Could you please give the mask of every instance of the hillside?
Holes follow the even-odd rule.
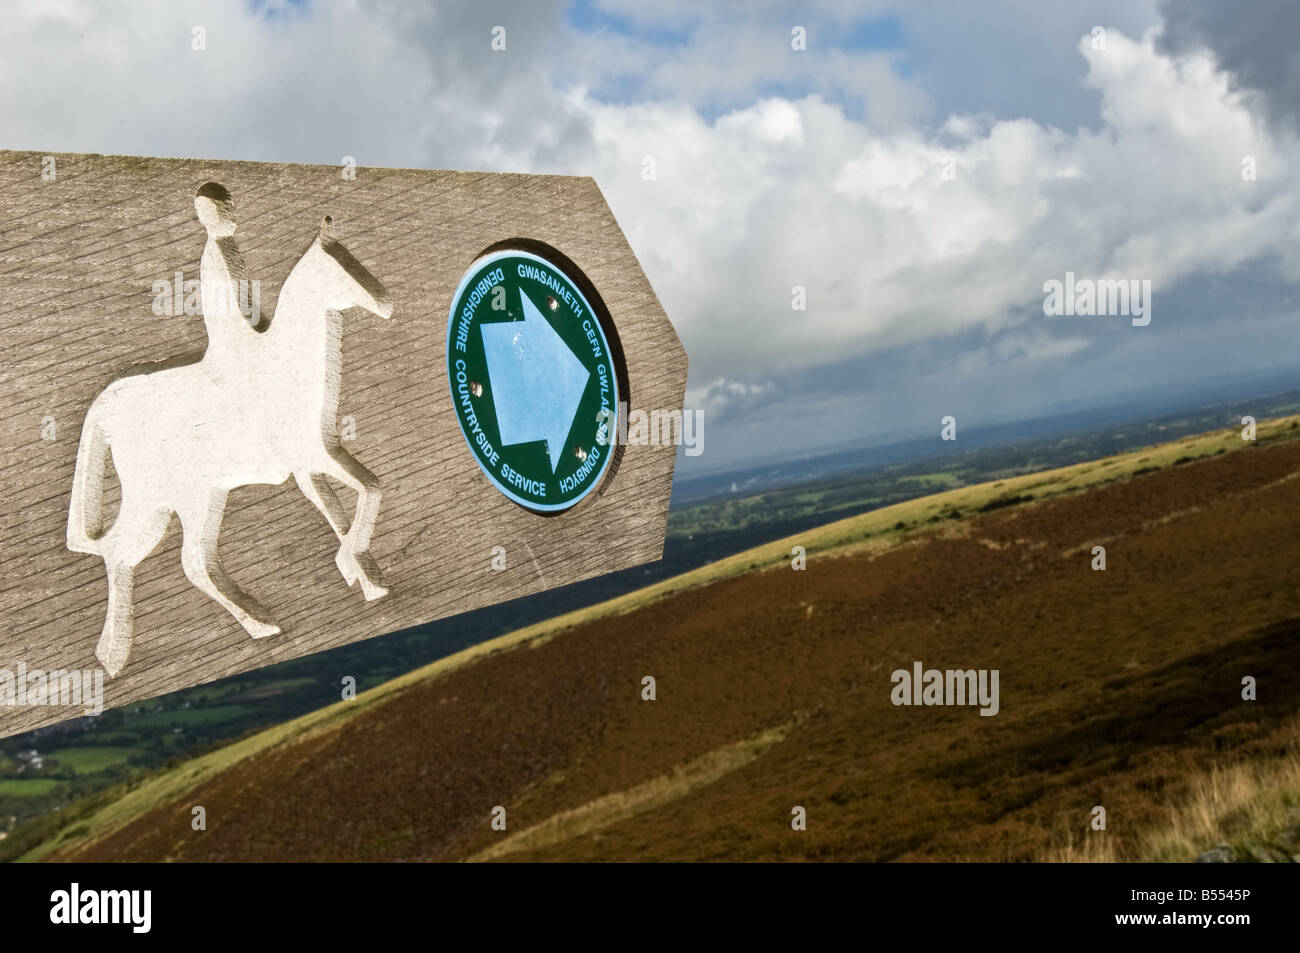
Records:
[[[468,650],[367,693],[68,809],[61,835],[29,852],[28,859],[146,860],[755,859],[1035,859],[1102,837],[1114,856],[1139,856],[1214,766],[1277,761],[1295,751],[1300,690],[1300,442],[1295,418],[1262,423],[1257,443],[1222,431],[1088,464],[952,491],[853,517]],[[890,673],[920,660],[926,667],[1000,670],[1000,713],[984,718],[973,708],[893,706]],[[1096,804],[1109,812],[1105,834],[1085,833]],[[796,544],[808,549],[807,570],[791,571],[789,553]],[[1241,701],[1244,675],[1258,679],[1259,702]],[[807,808],[807,831],[789,827],[794,805]],[[1094,545],[1107,547],[1107,570],[1090,569]],[[194,805],[206,808],[207,831],[190,830]],[[508,812],[505,833],[488,826],[497,804]],[[657,701],[640,698],[645,675],[657,678]]]

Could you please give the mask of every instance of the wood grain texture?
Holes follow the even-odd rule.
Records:
[[[262,602],[285,631],[255,642],[226,611],[193,587],[182,573],[178,521],[136,573],[135,649],[123,675],[105,682],[105,707],[113,707],[661,558],[675,454],[672,446],[628,446],[600,495],[559,516],[540,517],[506,500],[481,473],[458,430],[445,373],[446,325],[451,296],[466,267],[487,247],[514,237],[546,242],[579,266],[603,298],[621,340],[632,408],[671,409],[683,404],[687,365],[685,352],[594,181],[589,178],[360,168],[355,181],[342,180],[337,167],[56,154],[57,180],[42,181],[42,153],[0,152],[0,610],[0,668],[91,669],[107,602],[104,563],[65,548],[70,491],[82,419],[95,396],[112,380],[152,363],[201,354],[206,344],[202,318],[154,316],[152,283],[181,271],[195,280],[206,235],[193,214],[194,191],[207,180],[225,184],[236,200],[240,243],[252,278],[261,281],[263,314],[272,313],[280,285],[329,213],[339,239],[389,289],[396,307],[391,322],[350,310],[344,317],[340,416],[355,417],[356,437],[346,447],[380,479],[385,494],[371,548],[391,587],[390,596],[368,603],[338,575],[335,534],[293,483],[232,491],[219,545],[232,579]],[[0,737],[81,714],[76,708],[0,706]],[[490,570],[493,546],[506,547],[507,570]],[[44,419],[55,421],[56,439],[41,439]]]

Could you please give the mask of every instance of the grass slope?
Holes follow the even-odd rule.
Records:
[[[1272,671],[1287,653],[1287,631],[1263,630],[1300,614],[1279,578],[1273,605],[1243,606],[1248,595],[1193,576],[1208,556],[1195,541],[1212,525],[1249,579],[1252,554],[1216,514],[1220,501],[1241,496],[1240,526],[1260,507],[1290,499],[1278,486],[1300,471],[1295,418],[1261,422],[1255,444],[1221,431],[1089,463],[942,493],[836,522],[468,649],[361,695],[69,808],[62,829],[23,857],[375,858],[852,856],[867,859],[962,856],[1037,856],[1070,837],[1057,827],[1072,798],[1085,815],[1106,780],[1148,833],[1172,810],[1172,792],[1226,751],[1246,758],[1287,744],[1274,718],[1236,715],[1203,697],[1206,666]],[[966,711],[889,707],[888,671],[916,657],[939,665],[955,644],[964,650],[950,663],[1015,672],[1022,696],[1002,718],[970,720]],[[1180,572],[1142,592],[1139,567],[1118,553],[1105,594],[1081,591],[1073,568],[1097,542],[1158,562],[1182,546]],[[1133,632],[1134,620],[1161,629],[1160,604],[1211,597],[1235,601],[1236,623],[1204,604],[1186,632]],[[785,844],[790,804],[807,802],[837,819],[839,837],[810,829],[799,844]],[[339,808],[313,852],[287,809],[316,814],[331,793]],[[1138,672],[1163,684],[1165,730],[1124,729],[1120,717],[1153,718],[1150,684],[1134,681]],[[672,692],[649,708],[618,694],[649,670]],[[198,851],[187,822],[192,802],[227,824]],[[510,838],[489,832],[478,794],[511,810]],[[383,818],[349,815],[347,805],[365,796],[386,798]],[[804,546],[814,573],[754,572],[788,566],[793,546]],[[893,832],[872,838],[857,813],[869,809],[877,819],[894,814]],[[402,779],[424,793],[411,806],[388,803]],[[1078,644],[1063,651],[1037,636],[1079,629]],[[259,788],[268,820],[260,829],[247,813]],[[501,750],[479,761],[471,744],[485,737]],[[1005,619],[990,618],[989,602],[1010,598]],[[160,826],[172,831],[163,842],[142,832]],[[406,743],[422,754],[400,761]],[[1045,578],[1058,590],[1034,589]]]

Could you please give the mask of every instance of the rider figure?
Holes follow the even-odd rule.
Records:
[[[208,340],[205,358],[215,362],[233,358],[237,367],[242,365],[240,351],[255,341],[260,295],[255,294],[248,277],[245,262],[234,236],[236,226],[233,202],[229,192],[219,184],[209,182],[199,188],[194,200],[197,217],[207,231],[208,239],[200,261],[201,302]]]

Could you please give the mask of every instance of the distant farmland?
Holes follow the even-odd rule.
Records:
[[[31,851],[28,858],[104,860],[1028,860],[1067,856],[1180,859],[1211,845],[1166,836],[1216,769],[1264,789],[1294,764],[1300,733],[1300,451],[1295,419],[1262,423],[1256,444],[1222,431],[1096,462],[951,491],[868,513],[733,557],[643,591],[476,647],[362,695],[65,810],[60,834]],[[987,719],[972,708],[893,706],[890,673],[916,661],[938,668],[997,668],[1001,674],[1000,713]],[[1225,839],[1253,835],[1259,817],[1241,809],[1204,829]],[[1273,818],[1286,791],[1259,790],[1260,817]],[[1106,832],[1087,830],[1096,805],[1107,810]],[[191,830],[191,807],[206,807],[208,830]],[[1242,677],[1257,679],[1259,701],[1242,701]],[[807,570],[791,570],[791,548],[807,548]],[[642,678],[656,678],[657,700],[642,701]],[[790,829],[795,805],[807,812],[807,831]],[[1106,571],[1090,568],[1096,545],[1106,547]],[[506,809],[506,832],[488,824],[497,805]]]

